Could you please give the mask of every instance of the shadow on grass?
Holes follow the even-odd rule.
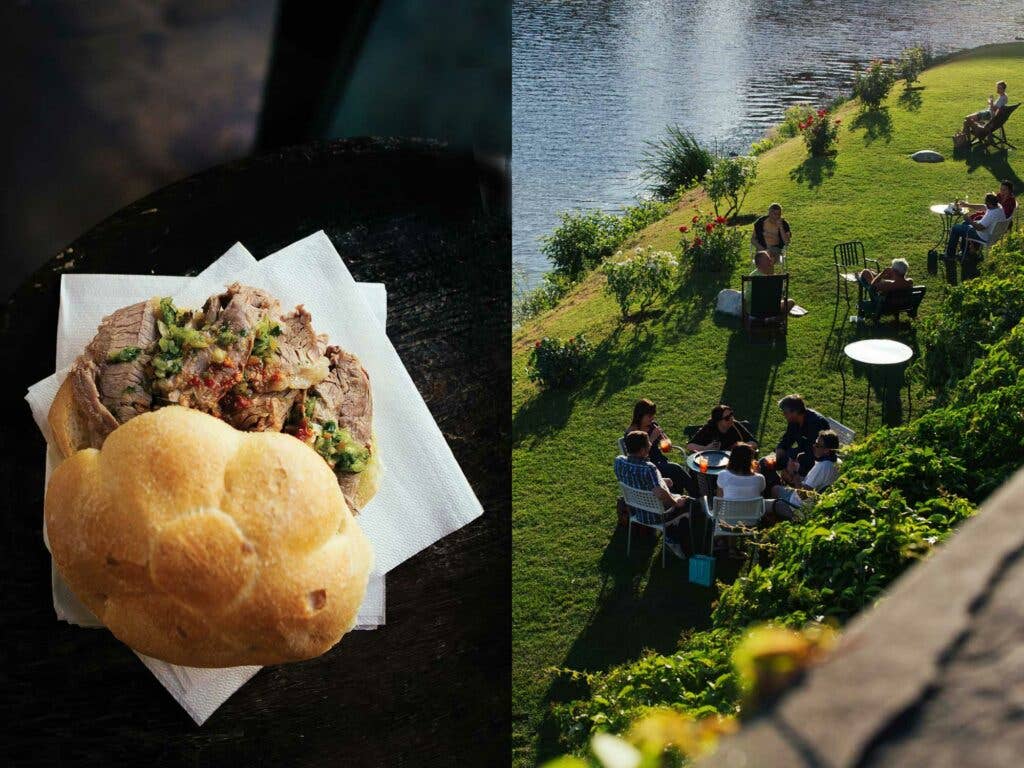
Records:
[[[970,150],[961,153],[958,157],[965,160],[969,174],[975,173],[980,167],[989,171],[993,177],[992,187],[996,188],[1001,180],[1006,179],[1012,182],[1015,190],[1024,188],[1024,183],[1010,163],[1009,155],[1005,150],[997,152],[976,146]]]
[[[836,166],[835,151],[823,157],[808,156],[800,165],[790,171],[789,178],[799,184],[805,184],[811,189],[819,187],[825,179],[830,178],[834,175]]]
[[[641,535],[639,526],[634,526],[631,554],[626,556],[626,528],[620,527],[615,530],[599,562],[603,582],[587,625],[574,641],[562,663],[562,668],[588,672],[601,671],[622,663],[639,659],[646,649],[666,655],[677,650],[681,634],[686,630],[708,628],[716,591],[688,583],[687,563],[668,552],[665,567],[661,566],[661,543],[657,534]],[[552,705],[569,702],[587,695],[586,685],[559,674],[552,682],[544,698],[547,711],[537,736],[537,760],[541,763],[564,752],[566,747],[560,741],[558,723],[551,709]],[[734,581],[742,563],[719,558],[716,565],[716,578],[727,583]]]
[[[871,109],[860,111],[850,124],[850,131],[864,129],[863,141],[866,146],[881,138],[888,144],[892,138],[892,119],[887,107],[880,107],[876,109]]]
[[[786,336],[780,333],[772,340],[749,340],[738,319],[732,318],[718,324],[733,329],[728,341],[725,356],[726,378],[719,400],[733,407],[739,418],[750,421],[756,428],[754,437],[760,445],[764,445],[764,415],[774,397],[774,392],[778,367],[788,354]]]
[[[750,213],[752,214],[747,214],[731,217],[728,222],[730,226],[743,226],[751,224],[759,217],[758,214]]]
[[[897,101],[900,107],[911,112],[916,112],[920,110],[923,102],[921,91],[925,90],[923,86],[912,86],[904,88]]]

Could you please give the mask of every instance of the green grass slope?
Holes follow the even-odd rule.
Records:
[[[882,111],[862,116],[856,102],[839,109],[842,125],[835,159],[809,160],[799,138],[780,145],[761,157],[756,184],[742,210],[749,217],[780,201],[794,232],[790,253],[791,296],[810,311],[804,318],[792,318],[785,347],[750,344],[735,324],[714,318],[714,300],[721,287],[738,287],[740,274],[751,270],[746,261],[731,275],[707,276],[680,289],[642,322],[621,322],[614,301],[602,293],[603,276],[592,274],[555,309],[520,327],[513,340],[513,700],[515,765],[528,766],[559,752],[549,702],[571,696],[573,690],[556,681],[551,668],[598,670],[637,657],[645,649],[672,652],[684,630],[706,627],[714,593],[688,585],[682,563],[673,557],[662,570],[659,549],[651,540],[634,538],[632,557],[627,558],[625,536],[615,528],[614,502],[618,492],[611,473],[615,439],[626,425],[635,399],[650,396],[659,406],[658,422],[681,442],[683,425],[701,423],[720,399],[757,424],[758,438],[771,444],[784,427],[774,401],[788,392],[801,392],[815,408],[863,432],[866,381],[847,367],[848,394],[843,411],[840,365],[843,345],[857,336],[841,303],[836,312],[832,245],[847,240],[862,240],[869,256],[885,263],[898,256],[909,260],[914,281],[929,286],[922,313],[937,305],[943,284],[925,272],[926,254],[939,235],[939,220],[927,207],[968,193],[973,203],[1007,177],[1022,189],[1020,152],[951,159],[951,136],[965,114],[981,108],[995,81],[1024,66],[1024,43],[976,48],[925,72],[913,92],[897,84]],[[570,336],[583,332],[598,349],[588,380],[570,392],[540,392],[524,375],[529,347],[541,335]],[[692,195],[671,216],[648,227],[634,243],[675,250],[679,224],[688,223],[700,195]],[[886,325],[867,334],[897,337],[916,348],[915,333],[906,323],[900,331]],[[908,155],[928,147],[948,155],[942,164],[916,164]],[[1007,130],[1013,143],[1024,141],[1024,121],[1011,120]],[[920,386],[914,386],[914,413],[928,405]],[[872,429],[879,424],[877,397],[873,398]]]

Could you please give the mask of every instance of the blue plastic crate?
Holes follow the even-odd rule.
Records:
[[[707,555],[694,555],[689,558],[689,582],[708,587],[712,586],[714,582],[715,558]]]

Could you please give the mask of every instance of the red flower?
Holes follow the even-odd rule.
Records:
[[[727,220],[726,219],[725,217],[721,216],[717,216],[715,220],[716,223],[721,224],[725,224]]]
[[[539,340],[535,342],[535,348],[540,348],[542,344],[543,343]]]
[[[712,223],[708,223],[705,227],[706,232],[711,233],[714,229],[714,224]]]
[[[841,124],[841,119],[836,119],[835,122],[836,126],[837,125]]]
[[[827,113],[828,112],[824,109],[819,109],[817,113],[819,118],[824,117]]]
[[[695,215],[692,219],[692,223],[696,224],[699,220],[699,216]]]
[[[690,229],[685,225],[683,225],[679,227],[679,231],[682,233],[686,233]]]
[[[694,247],[698,247],[702,245],[702,241],[703,242],[701,238],[698,237],[694,239],[693,243]]]

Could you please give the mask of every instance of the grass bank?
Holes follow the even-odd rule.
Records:
[[[719,289],[737,285],[746,263],[731,275],[709,276],[680,290],[643,322],[621,323],[614,300],[602,294],[603,277],[591,274],[557,308],[525,324],[514,336],[513,385],[513,569],[513,695],[515,764],[528,765],[558,752],[548,704],[573,694],[554,682],[551,667],[599,670],[638,657],[644,648],[671,653],[684,630],[707,627],[714,593],[687,585],[682,563],[673,559],[663,571],[653,543],[640,544],[627,560],[624,538],[614,526],[615,487],[610,471],[614,443],[638,397],[652,397],[659,405],[659,421],[670,434],[681,436],[683,425],[703,422],[711,406],[722,399],[757,425],[758,436],[769,443],[784,427],[773,402],[788,391],[802,392],[813,406],[863,432],[865,381],[847,368],[849,395],[842,403],[841,349],[856,333],[836,304],[832,244],[856,238],[864,243],[868,256],[885,262],[898,256],[908,259],[914,279],[929,286],[922,313],[932,312],[943,289],[939,280],[925,274],[925,254],[937,239],[939,223],[927,205],[968,193],[974,201],[1004,177],[1021,187],[1019,154],[982,155],[936,164],[916,164],[907,156],[918,149],[933,148],[949,155],[950,138],[962,115],[979,108],[994,81],[1022,67],[1024,43],[986,47],[957,56],[923,73],[916,89],[905,93],[899,83],[881,110],[862,116],[853,102],[838,111],[843,121],[836,158],[808,160],[799,138],[780,145],[761,157],[757,182],[742,211],[749,220],[773,201],[781,202],[794,231],[789,263],[792,296],[811,312],[791,321],[786,347],[751,346],[733,324],[716,320],[711,310]],[[545,335],[571,336],[584,332],[598,350],[588,380],[570,392],[539,392],[525,377],[525,362],[532,340]],[[690,197],[673,214],[643,230],[636,244],[674,250],[680,224],[688,222],[700,197]],[[879,335],[895,336],[917,349],[915,329],[882,327]],[[914,390],[914,412],[925,406],[919,385]],[[1011,121],[1009,134],[1019,137],[1022,130]],[[878,424],[877,399],[871,427]]]

